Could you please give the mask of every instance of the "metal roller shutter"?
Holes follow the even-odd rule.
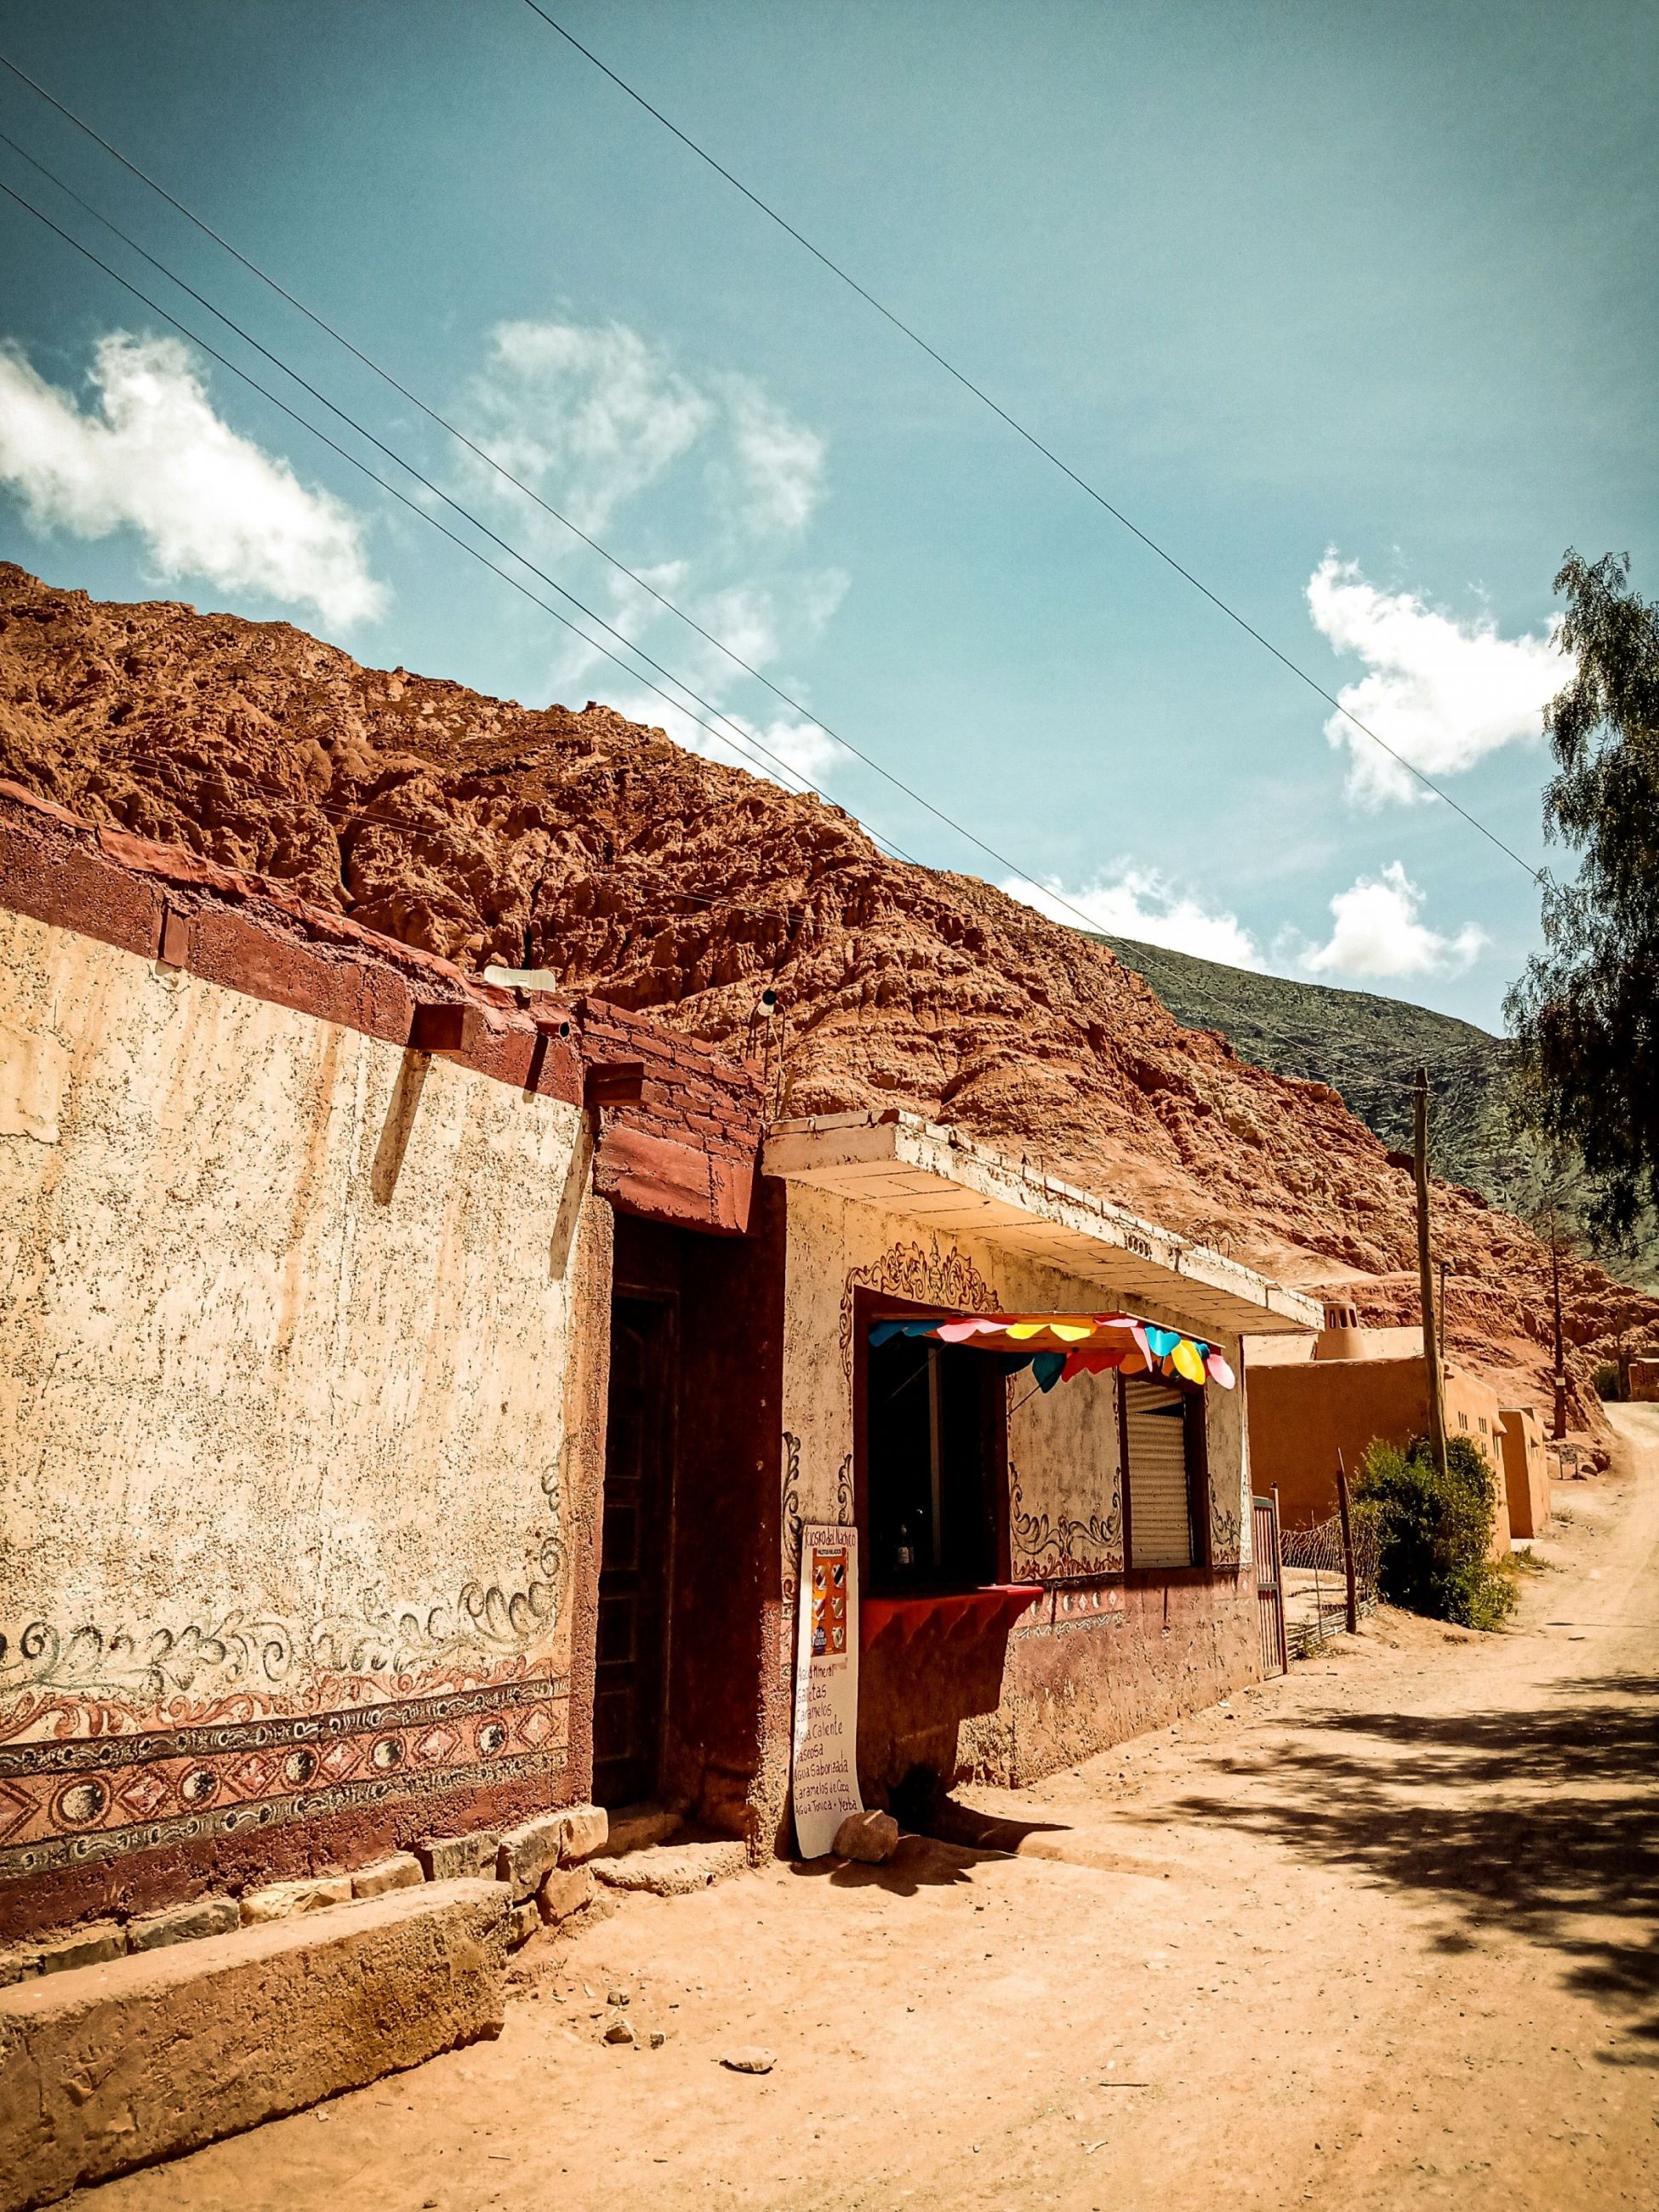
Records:
[[[1132,1568],[1189,1567],[1194,1559],[1185,1430],[1186,1394],[1176,1388],[1142,1377],[1129,1377],[1125,1382]]]

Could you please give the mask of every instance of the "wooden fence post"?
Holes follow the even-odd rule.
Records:
[[[1279,1620],[1278,1623],[1280,1668],[1282,1673],[1288,1674],[1288,1649],[1285,1591],[1279,1486],[1269,1486],[1273,1512],[1275,1575],[1279,1591]]]
[[[1358,1615],[1356,1561],[1352,1534],[1348,1482],[1340,1448],[1338,1453],[1338,1492],[1346,1586],[1346,1623],[1347,1632],[1352,1635],[1358,1632]]]

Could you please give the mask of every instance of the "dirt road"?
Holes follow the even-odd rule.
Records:
[[[1603,2207],[1659,2203],[1659,1409],[1620,1408],[1624,1465],[1607,1480],[1559,1490],[1571,1522],[1544,1545],[1513,1631],[1478,1639],[1392,1615],[1275,1684],[1018,1796],[978,1795],[1082,1863],[910,1845],[890,1869],[767,1869],[687,1899],[635,1899],[541,1957],[501,2039],[75,2201],[98,2212],[319,2212],[362,2207],[471,2212],[580,2205],[1002,2208],[1398,2207]],[[610,1990],[627,1990],[638,2047],[603,2045]],[[720,2056],[750,2044],[777,2054],[764,2077],[726,2071]]]

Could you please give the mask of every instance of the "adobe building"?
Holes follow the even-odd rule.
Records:
[[[1310,1332],[1319,1308],[1243,1267],[914,1115],[891,1110],[776,1123],[763,1152],[763,1188],[782,1200],[785,1264],[783,1577],[786,1605],[794,1594],[792,1529],[804,1521],[857,1523],[864,1604],[858,1763],[866,1798],[879,1803],[916,1773],[946,1783],[963,1774],[1016,1786],[1261,1679],[1260,1606],[1251,1561],[1251,1474],[1243,1413],[1243,1333]],[[1209,1347],[1237,1388],[1157,1370],[1081,1372],[1048,1389],[964,1334],[963,1316],[1091,1316],[1120,1307]]]
[[[686,1387],[720,1394],[720,1316],[744,1299],[730,1268],[760,1263],[750,1223],[761,1105],[753,1073],[613,1007],[520,997],[182,852],[83,823],[9,787],[0,791],[0,915],[6,971],[0,1026],[0,1204],[10,1231],[0,1333],[0,1942],[373,1861],[425,1838],[492,1829],[589,1798],[595,1775],[633,1754],[627,1698],[593,1698],[594,1668],[615,1644],[629,1527],[622,1507],[601,1532],[617,1227],[707,1250],[684,1330]],[[679,1541],[696,1547],[711,1527],[733,1572],[759,1574],[758,1532],[724,1525],[725,1492],[688,1439]],[[726,1592],[688,1570],[676,1582],[685,1642],[718,1641]],[[674,1724],[702,1741],[698,1677],[682,1670]]]
[[[1632,1358],[1628,1364],[1628,1395],[1631,1401],[1636,1402],[1659,1402],[1659,1358],[1652,1357]]]
[[[1243,1341],[1318,1327],[1310,1300],[1087,1194],[900,1113],[764,1125],[757,1073],[616,1006],[489,984],[246,878],[0,789],[0,918],[7,963],[0,1058],[0,1203],[14,1229],[0,1337],[0,1946],[95,1921],[118,1951],[139,1917],[204,1898],[242,1909],[272,1886],[503,1832],[560,1809],[655,1800],[757,1852],[788,1848],[796,1577],[803,1519],[854,1531],[865,1589],[858,1763],[871,1802],[921,1777],[1023,1782],[1260,1676]],[[1036,1354],[999,1330],[1071,1327]]]
[[[1511,1536],[1527,1540],[1544,1534],[1552,1517],[1551,1492],[1542,1423],[1538,1414],[1531,1408],[1503,1407],[1502,1460]]]
[[[1402,1445],[1429,1429],[1428,1390],[1419,1329],[1359,1329],[1351,1308],[1327,1305],[1325,1328],[1315,1340],[1282,1340],[1252,1359],[1248,1400],[1249,1447],[1259,1486],[1278,1489],[1284,1528],[1311,1528],[1338,1512],[1338,1455],[1351,1480],[1357,1477],[1365,1449],[1376,1438]],[[1480,1380],[1448,1364],[1443,1368],[1442,1403],[1448,1437],[1463,1433],[1477,1443],[1493,1468],[1493,1559],[1509,1556],[1511,1527],[1504,1439],[1505,1419],[1497,1392]]]

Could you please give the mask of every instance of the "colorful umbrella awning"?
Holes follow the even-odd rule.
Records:
[[[1084,1373],[1157,1374],[1201,1386],[1210,1380],[1228,1389],[1235,1386],[1234,1372],[1222,1353],[1206,1342],[1123,1313],[1099,1315],[994,1315],[878,1321],[869,1330],[872,1347],[900,1336],[922,1338],[1000,1353],[1014,1367],[1030,1366],[1042,1390]]]

